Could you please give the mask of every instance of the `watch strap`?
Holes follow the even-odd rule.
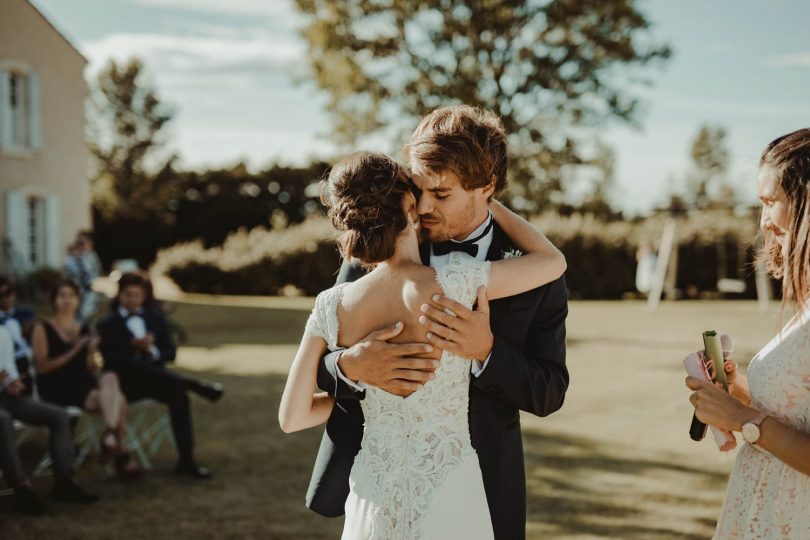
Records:
[[[770,415],[766,414],[768,413],[760,412],[757,416],[745,423],[751,423],[757,426],[758,427],[760,427],[762,422]]]

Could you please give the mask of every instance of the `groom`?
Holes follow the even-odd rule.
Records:
[[[565,320],[568,312],[565,282],[563,277],[536,289],[489,303],[484,289],[480,290],[474,311],[443,297],[439,301],[445,312],[426,306],[425,338],[438,347],[472,359],[469,410],[471,442],[478,455],[496,540],[525,538],[526,503],[525,480],[519,409],[544,417],[561,408],[569,379],[565,363]],[[425,240],[420,247],[423,264],[443,267],[453,250],[464,251],[480,260],[496,260],[516,254],[513,246],[489,213],[484,189],[494,183],[496,194],[505,188],[508,162],[505,131],[496,114],[464,105],[440,108],[423,119],[406,147],[416,185],[421,192],[417,206]],[[359,403],[368,384],[405,397],[429,379],[429,362],[418,358],[426,344],[391,344],[386,341],[401,332],[393,327],[373,333],[350,348],[329,354],[320,362],[317,385],[338,398],[325,430],[307,496],[307,507],[330,518],[342,515],[349,488],[349,472],[361,443],[364,418]],[[337,282],[352,281],[363,275],[360,267],[344,261]]]

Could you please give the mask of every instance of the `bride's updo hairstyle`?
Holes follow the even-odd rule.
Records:
[[[387,260],[394,255],[397,236],[409,223],[402,206],[403,197],[412,191],[412,186],[408,173],[393,159],[379,152],[361,151],[352,154],[335,165],[321,187],[321,200],[329,209],[328,214],[335,228],[343,232],[337,243],[344,258],[355,258],[367,266]]]
[[[783,308],[786,301],[793,303],[795,307],[800,308],[810,299],[810,128],[805,128],[780,137],[768,144],[760,159],[760,167],[771,167],[776,170],[787,199],[789,208],[788,217],[790,228],[786,235],[788,244],[787,252],[783,255],[781,247],[772,232],[766,233],[764,247],[760,255],[766,264],[768,270],[774,277],[782,279],[783,291]]]

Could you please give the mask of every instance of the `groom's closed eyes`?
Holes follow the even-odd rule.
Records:
[[[448,198],[452,189],[445,187],[437,187],[426,190],[434,195],[436,199],[443,200]],[[418,187],[417,187],[415,183],[410,185],[410,189],[413,194],[418,201],[425,192]]]
[[[430,192],[439,200],[444,200],[448,198],[452,190],[448,188],[444,187],[439,187],[433,188],[426,190]]]

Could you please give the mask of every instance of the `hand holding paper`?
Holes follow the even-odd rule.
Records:
[[[707,369],[706,357],[703,351],[698,351],[687,356],[683,361],[684,367],[689,375],[704,381],[711,382],[711,378]],[[723,430],[714,426],[709,426],[716,444],[721,451],[730,451],[736,447],[736,440],[733,434],[729,431]],[[716,371],[724,371],[722,367],[722,350],[721,352],[720,369]]]

